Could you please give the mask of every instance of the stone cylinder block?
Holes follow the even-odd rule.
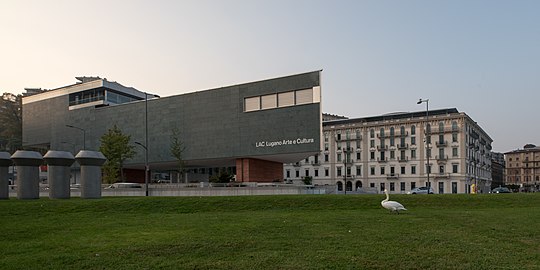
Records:
[[[0,152],[0,199],[8,199],[9,197],[9,186],[8,173],[8,169],[12,162],[10,158],[12,156],[7,152]]]
[[[16,166],[17,173],[17,177],[16,179],[18,188],[17,189],[17,199],[39,199],[39,167],[43,162],[43,158],[41,154],[35,151],[31,151],[17,150],[11,157],[11,159]]]
[[[81,169],[81,198],[101,198],[101,183],[102,181],[101,166],[105,163],[106,159],[104,155],[100,152],[84,150],[81,150],[76,156],[75,158],[80,165]]]
[[[70,152],[60,151],[55,151],[49,150],[44,156],[45,163],[48,165],[49,196],[49,198],[54,199],[66,199],[70,198],[70,166],[75,162],[75,158],[73,156]]]

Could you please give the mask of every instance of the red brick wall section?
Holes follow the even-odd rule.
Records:
[[[269,161],[257,159],[247,158],[237,159],[236,162],[237,174],[236,179],[240,182],[266,182],[283,181],[283,164],[278,162]]]

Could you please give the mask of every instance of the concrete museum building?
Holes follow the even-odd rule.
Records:
[[[231,168],[236,174],[236,181],[247,182],[262,182],[283,181],[283,164],[297,161],[320,153],[322,128],[320,71],[306,73],[230,86],[161,98],[99,77],[78,77],[78,83],[32,95],[23,98],[23,146],[38,149],[77,152],[81,149],[99,150],[101,136],[114,125],[118,126],[124,134],[131,136],[131,141],[144,143],[148,138],[148,158],[150,170],[166,171],[175,169],[177,161],[171,154],[171,136],[174,130],[178,131],[179,139],[185,147],[183,157],[186,167],[192,173],[208,177],[217,168]],[[135,157],[125,162],[129,182],[144,182],[145,149],[138,147]],[[148,137],[144,131],[147,123]]]
[[[287,165],[284,169],[285,179],[292,181],[299,181],[306,177],[311,177],[314,185],[336,185],[338,191],[364,191],[381,192],[386,188],[392,193],[406,193],[417,187],[428,186],[428,180],[435,193],[469,193],[476,186],[477,191],[487,193],[491,188],[491,161],[492,139],[479,125],[466,114],[454,108],[434,110],[414,112],[396,113],[370,117],[350,119],[325,114],[323,125],[323,149],[321,153],[307,158],[299,162]]]

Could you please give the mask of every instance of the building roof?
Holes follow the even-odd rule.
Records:
[[[405,112],[391,113],[377,116],[373,116],[360,118],[356,118],[340,120],[335,120],[327,121],[323,122],[323,125],[335,125],[352,123],[367,122],[365,123],[372,122],[403,119],[423,117],[426,116],[426,111],[418,111],[416,112]],[[446,108],[448,109],[429,110],[429,116],[434,116],[452,114],[456,114],[460,112],[455,108]]]
[[[519,149],[507,152],[504,154],[515,154],[519,153],[536,152],[540,152],[540,146],[536,146],[532,144],[526,144],[523,149]]]

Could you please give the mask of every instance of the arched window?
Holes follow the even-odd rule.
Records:
[[[337,182],[337,190],[339,191],[343,191],[343,184],[340,180],[340,182]]]
[[[452,124],[452,129],[453,131],[457,131],[458,129],[458,125],[456,121],[453,121]]]
[[[383,137],[384,137],[384,128],[381,128],[380,131],[380,136]]]
[[[356,185],[355,189],[357,190],[361,188],[362,188],[362,182],[361,181],[357,181],[355,185]]]
[[[400,134],[401,136],[405,135],[405,128],[406,127],[402,126],[400,128]]]
[[[347,181],[346,185],[347,191],[352,191],[352,182],[351,181]]]
[[[390,130],[390,135],[391,137],[395,136],[395,131],[394,127],[391,127]]]
[[[415,125],[412,125],[411,128],[411,135],[415,135],[416,131]]]
[[[439,122],[439,132],[442,132],[440,133],[444,132],[444,122],[440,121],[442,122]]]
[[[370,129],[370,138],[374,138],[375,137],[375,133],[374,129]]]

